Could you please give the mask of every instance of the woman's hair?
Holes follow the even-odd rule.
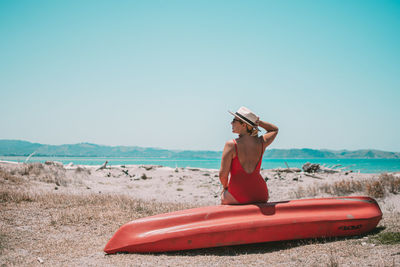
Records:
[[[258,131],[257,129],[252,127],[248,125],[246,125],[246,129],[248,133],[252,136],[256,136],[258,135]]]

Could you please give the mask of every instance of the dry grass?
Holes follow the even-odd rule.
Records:
[[[328,264],[327,265],[327,266],[332,267],[338,267],[339,265],[339,261],[337,256],[335,255],[334,255],[333,251],[330,251],[330,255]]]
[[[22,190],[17,193],[10,190],[4,189],[3,188],[0,192],[0,203],[7,203],[11,202],[15,203],[26,202],[31,202],[36,198],[32,197],[32,194],[26,191],[22,191]]]
[[[20,164],[11,168],[0,167],[0,183],[4,183],[5,181],[9,181],[12,183],[26,183],[32,181],[38,181],[56,185],[59,186],[67,186],[70,184],[82,184],[81,177],[83,175],[89,175],[90,171],[83,168],[77,168],[75,172],[77,174],[73,177],[68,178],[66,174],[66,170],[62,166],[54,165],[47,165],[40,163],[36,162],[34,163],[30,163]]]
[[[76,173],[82,173],[87,175],[91,175],[91,170],[80,166],[78,166],[75,170]]]
[[[24,165],[12,172],[4,168],[0,170],[0,266],[39,266],[38,257],[48,266],[250,266],[362,266],[370,264],[374,266],[391,265],[393,261],[399,264],[398,243],[388,244],[376,241],[376,246],[372,247],[370,242],[367,246],[361,244],[364,237],[276,242],[166,253],[152,254],[121,254],[105,256],[103,252],[104,246],[118,228],[123,224],[137,218],[193,207],[193,205],[136,200],[124,195],[116,194],[87,193],[79,195],[57,191],[38,191],[29,186],[32,180],[38,181],[45,173],[47,166],[31,165]],[[397,240],[400,214],[385,214],[380,226],[382,231],[366,235],[373,244],[376,240]],[[396,181],[384,176],[380,181],[387,192],[396,192]],[[86,170],[75,170],[76,175],[86,175]],[[75,182],[67,180],[66,184],[70,186]],[[54,170],[50,175],[56,175],[58,170]],[[313,191],[316,195],[319,189]]]
[[[328,194],[336,196],[342,196],[349,195],[355,193],[361,193],[369,196],[375,198],[381,198],[385,197],[389,194],[396,194],[400,193],[400,178],[393,175],[384,173],[375,179],[363,180],[343,180],[332,183],[326,183],[321,185],[315,186],[310,186],[307,188],[299,187],[295,193],[296,198],[300,198],[304,197],[313,196],[313,197],[321,194]]]
[[[386,264],[398,259],[391,255],[397,250],[396,245],[378,245],[374,247],[363,247],[360,243],[361,238],[308,240],[277,242],[177,252],[154,254],[119,254],[105,257],[102,250],[113,233],[123,224],[136,218],[193,207],[182,204],[150,202],[138,200],[122,195],[111,195],[95,194],[77,195],[28,191],[21,189],[5,187],[0,192],[0,263],[7,265],[27,266],[38,264],[38,257],[44,260],[44,264],[51,266],[153,266],[157,265],[192,266],[214,265],[219,266],[242,265],[319,266],[335,266],[348,265],[353,262],[360,263],[361,258],[365,263]],[[391,216],[386,216],[384,223],[385,231],[394,233],[399,226],[399,214]],[[370,249],[376,249],[380,252],[373,253]]]
[[[1,218],[0,237],[0,249],[1,253],[0,262],[9,265],[30,265],[35,263],[37,256],[48,262],[51,257],[55,261],[49,265],[58,265],[59,260],[69,258],[73,255],[80,255],[89,248],[103,255],[102,250],[107,241],[116,230],[123,224],[133,219],[187,208],[191,206],[180,204],[147,202],[133,199],[123,195],[113,195],[93,194],[81,195],[33,192],[15,188],[7,187],[0,190],[0,214]],[[20,250],[26,251],[21,255]]]
[[[0,184],[8,183],[17,184],[21,184],[25,182],[25,180],[22,176],[6,170],[7,169],[2,169],[0,166]]]
[[[148,216],[165,212],[187,208],[189,205],[175,204],[162,204],[133,199],[124,195],[95,194],[79,195],[67,194],[39,193],[21,190],[12,190],[0,190],[0,203],[4,203],[8,204],[12,203],[19,204],[22,202],[33,202],[41,207],[48,209],[56,209],[56,212],[51,212],[51,225],[56,226],[81,223],[86,224],[93,220],[119,221],[121,218],[134,218]]]
[[[394,194],[396,194],[400,193],[400,177],[397,177],[393,175],[384,173],[386,174],[381,174],[379,178],[379,182],[383,190],[382,190],[384,193],[387,192]],[[374,187],[372,184],[371,188],[372,187],[371,189],[367,188],[367,190],[369,190],[372,192],[374,192]]]

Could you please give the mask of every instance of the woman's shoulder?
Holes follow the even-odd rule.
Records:
[[[226,141],[223,153],[223,155],[234,155],[235,153],[235,144],[233,140],[230,140]]]
[[[236,145],[236,140],[235,139],[231,139],[227,141],[226,140],[225,146],[228,147],[234,147],[235,143]]]

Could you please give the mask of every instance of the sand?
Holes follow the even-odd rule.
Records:
[[[99,166],[65,166],[54,164],[14,164],[2,162],[0,166],[0,179],[3,195],[1,206],[0,264],[9,265],[77,265],[84,266],[93,265],[100,266],[104,265],[123,266],[129,265],[170,266],[195,265],[199,266],[212,265],[226,266],[231,265],[314,266],[382,266],[400,263],[400,244],[388,245],[380,245],[367,241],[373,237],[369,236],[323,241],[297,241],[266,243],[252,245],[158,254],[121,254],[105,256],[102,250],[107,241],[121,224],[138,217],[185,208],[219,204],[221,188],[218,176],[218,170],[191,168],[173,168],[158,166],[109,166],[105,169],[98,170]],[[303,173],[291,173],[262,170],[261,174],[267,181],[271,201],[333,196],[324,189],[341,181],[351,182],[358,181],[375,181],[379,179],[379,174],[347,173],[341,172],[332,174],[324,173],[315,174],[318,178],[307,176]],[[125,208],[111,208],[107,211],[101,210],[101,204],[94,204],[89,207],[99,212],[84,214],[85,204],[62,204],[69,199],[86,198],[93,199],[97,196],[104,196],[105,201],[109,198],[122,197],[140,202],[143,207],[128,215]],[[386,192],[384,197],[376,198],[384,214],[384,218],[379,225],[381,231],[399,231],[400,207],[400,195]],[[340,190],[335,193],[350,195],[365,195],[365,192],[348,192]],[[20,192],[12,199],[11,194],[24,191],[32,200],[24,201]],[[41,196],[53,199],[47,203]],[[392,177],[400,177],[400,173],[394,173]],[[38,241],[42,244],[36,248]],[[22,200],[16,201],[19,196]]]

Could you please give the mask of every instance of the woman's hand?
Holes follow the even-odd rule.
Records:
[[[221,195],[221,197],[224,193],[226,189],[224,188],[222,188]]]

